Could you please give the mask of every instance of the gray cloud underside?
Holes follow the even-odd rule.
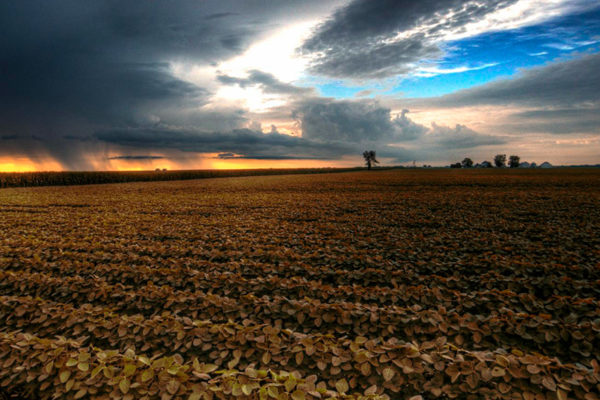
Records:
[[[436,98],[420,99],[409,99],[400,103],[414,107],[448,108],[492,105],[497,106],[514,106],[527,109],[509,116],[504,126],[498,126],[497,130],[513,133],[545,133],[558,134],[587,133],[600,134],[600,80],[597,75],[600,70],[600,53],[583,55],[571,60],[557,62],[523,71],[516,77],[509,79],[503,79]]]
[[[299,87],[294,85],[283,82],[274,77],[272,74],[257,70],[249,70],[247,78],[234,77],[223,74],[217,76],[218,81],[226,85],[237,85],[243,88],[251,86],[259,86],[263,92],[268,93],[291,95],[308,95],[315,94],[315,90],[312,88]]]
[[[312,73],[333,77],[362,79],[367,78],[377,78],[407,73],[420,61],[439,58],[443,53],[436,43],[444,31],[451,30],[459,33],[468,23],[479,20],[486,15],[515,3],[518,0],[489,0],[484,2],[472,0],[354,0],[348,5],[340,9],[328,20],[316,29],[313,35],[299,49],[302,53],[313,57]],[[417,29],[401,39],[395,39],[398,34],[408,32]]]
[[[171,127],[156,127],[158,128],[120,129],[114,129],[97,132],[94,136],[101,141],[127,147],[133,147],[137,149],[173,149],[188,152],[199,152],[204,153],[219,152],[226,152],[243,156],[247,158],[264,159],[282,159],[286,158],[309,159],[335,159],[341,155],[356,153],[357,149],[355,145],[346,143],[317,141],[273,132],[268,134],[247,129],[239,129],[228,132],[203,132],[192,129],[186,129]]]
[[[527,106],[549,106],[558,107],[584,104],[590,102],[598,102],[600,90],[600,80],[597,75],[600,70],[600,53],[584,55],[571,60],[553,63],[545,66],[532,68],[521,72],[518,76],[508,79],[503,79],[469,89],[465,89],[451,94],[428,100],[430,104],[441,107],[469,106],[486,104],[495,105],[504,105],[515,104]]]
[[[429,128],[414,122],[408,116],[408,109],[393,117],[390,109],[382,106],[375,100],[360,100],[346,101],[318,98],[304,98],[296,103],[294,115],[302,129],[303,137],[281,134],[274,129],[269,133],[246,129],[236,129],[225,132],[206,132],[193,128],[184,128],[160,125],[148,128],[116,128],[98,131],[94,136],[96,140],[123,148],[145,149],[153,152],[158,149],[205,153],[219,153],[218,158],[276,159],[336,159],[348,155],[358,156],[366,149],[375,149],[381,157],[392,158],[397,161],[406,161],[414,159],[422,159],[424,154],[442,154],[449,149],[465,149],[504,143],[504,138],[482,135],[460,124],[453,128],[434,124]],[[406,150],[405,145],[411,145],[411,150]]]
[[[153,160],[162,159],[166,158],[162,156],[144,155],[121,155],[123,156],[118,156],[108,157],[109,160],[129,160],[133,161],[142,160]]]
[[[389,108],[381,106],[377,100],[351,100],[343,101],[327,99],[307,99],[298,104],[294,113],[301,127],[304,137],[310,139],[343,141],[352,143],[371,144],[409,144],[413,147],[432,147],[437,149],[452,148],[470,148],[487,145],[492,145],[505,143],[505,138],[480,134],[463,125],[456,125],[454,128],[435,124],[429,127],[416,123],[408,117],[408,110],[403,110],[400,114],[393,116]]]

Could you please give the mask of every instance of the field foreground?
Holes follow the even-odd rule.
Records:
[[[600,170],[400,170],[61,187],[1,189],[0,197],[0,390],[4,395],[31,398],[234,398],[271,399],[360,398],[425,399],[441,398],[564,399],[599,399],[600,383]]]

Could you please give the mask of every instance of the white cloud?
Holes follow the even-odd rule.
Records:
[[[446,74],[460,73],[470,71],[480,70],[498,65],[500,63],[489,63],[484,65],[476,66],[462,66],[451,68],[441,68],[437,66],[431,67],[418,67],[417,71],[412,75],[420,77],[429,77]]]

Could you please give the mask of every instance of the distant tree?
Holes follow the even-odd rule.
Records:
[[[363,152],[363,156],[365,160],[365,161],[369,171],[370,170],[372,166],[372,163],[379,163],[376,159],[376,152],[372,150],[369,151],[367,151]]]
[[[452,164],[449,166],[452,168],[462,168],[462,164],[459,162],[456,163]]]
[[[486,160],[484,161],[480,164],[480,167],[485,168],[490,168],[492,167],[492,163]]]
[[[467,157],[468,158],[464,158],[462,162],[462,167],[465,168],[472,168],[473,166],[473,160]]]
[[[509,164],[510,168],[518,168],[520,163],[520,157],[516,155],[511,155],[509,158]]]
[[[499,154],[494,157],[494,163],[496,167],[504,167],[506,163],[506,155],[504,154]]]

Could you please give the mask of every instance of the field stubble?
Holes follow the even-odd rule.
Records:
[[[0,387],[5,394],[37,398],[239,398],[281,399],[354,398],[430,399],[434,398],[571,399],[598,400],[600,373],[600,171],[560,169],[547,171],[479,170],[400,170],[60,187],[2,189],[0,197]]]

